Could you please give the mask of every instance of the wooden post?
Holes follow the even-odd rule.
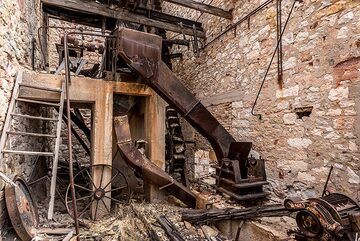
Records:
[[[48,14],[43,11],[42,14],[42,26],[43,26],[40,38],[42,48],[40,49],[41,53],[40,54],[42,55],[41,58],[43,62],[42,63],[42,68],[49,72],[49,62],[48,43],[48,34],[49,28],[48,30],[49,22],[49,18]]]
[[[103,94],[97,96],[97,100],[93,106],[92,140],[91,142],[92,148],[91,159],[93,164],[106,164],[112,166],[112,138],[113,130],[112,132],[113,122],[113,86],[111,82],[103,82],[105,83],[99,92]],[[112,173],[110,168],[104,168],[106,169],[97,168],[92,172],[94,184],[98,187],[103,187],[110,182]],[[107,214],[107,212],[103,202],[98,202],[94,201],[92,204],[92,217],[97,219],[98,219]],[[111,199],[106,198],[104,200],[109,210],[110,210]],[[111,192],[107,192],[106,196],[111,197]],[[97,208],[97,215],[94,217],[95,211]],[[110,189],[111,185],[106,188]]]
[[[158,166],[163,169],[165,169],[165,108],[166,104],[164,100],[153,91],[152,90],[153,94],[149,97],[148,97],[146,102],[145,121],[145,128],[147,136],[148,144],[148,158]],[[146,198],[150,201],[163,198],[163,193],[159,190],[158,186],[152,184],[150,180],[145,179],[144,182],[145,194]]]

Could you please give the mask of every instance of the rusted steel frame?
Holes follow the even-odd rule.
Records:
[[[84,120],[82,120],[73,112],[71,112],[71,119],[79,128],[80,129],[83,131],[86,137],[89,141],[90,143],[91,141],[91,132],[90,130],[83,121]]]
[[[90,149],[87,145],[82,139],[75,129],[72,126],[71,128],[72,134],[73,134],[83,148],[86,152],[89,156],[90,154]],[[67,122],[67,118],[66,115],[63,114],[62,119],[63,117],[64,122],[68,123]]]
[[[168,174],[163,170],[148,159],[136,148],[131,138],[131,136],[128,118],[127,116],[114,117],[114,127],[117,140],[117,144],[121,155],[128,164],[135,169],[140,172],[141,172],[144,177],[161,187],[164,187],[164,191],[165,190],[182,201],[188,206],[194,208],[196,204],[196,198],[189,188],[187,188],[180,183],[176,181]]]
[[[119,30],[118,43],[117,49],[120,55],[147,83],[150,87],[168,103],[174,107],[194,128],[198,130],[200,134],[207,138],[214,150],[219,161],[225,157],[229,157],[240,161],[239,157],[247,157],[250,150],[247,147],[249,143],[243,143],[237,142],[230,134],[205,107],[185,86],[174,74],[161,59],[161,54],[162,40],[159,36],[148,34],[133,30],[124,28]]]
[[[164,215],[163,215],[158,218],[158,221],[161,226],[171,241],[185,241],[181,234],[173,223]]]
[[[82,32],[83,32],[82,28],[76,27],[70,27],[52,26],[40,26],[37,31],[38,38],[40,51],[41,55],[41,58],[45,68],[46,66],[47,68],[48,63],[45,63],[45,55],[41,39],[41,30],[44,29],[60,29],[65,31],[68,30],[78,30]],[[93,32],[100,32],[102,31],[95,30],[90,31]]]
[[[227,11],[217,7],[199,2],[191,0],[165,0],[165,1],[182,6],[196,10],[202,12],[209,13],[209,14],[228,19],[232,19],[232,11]]]
[[[182,220],[190,222],[190,223],[198,225],[207,223],[208,222],[213,222],[225,220],[244,220],[257,218],[262,217],[271,217],[284,216],[288,216],[290,213],[283,205],[279,204],[280,205],[275,205],[261,206],[249,208],[237,209],[232,208],[224,209],[199,210],[186,210],[182,212]]]

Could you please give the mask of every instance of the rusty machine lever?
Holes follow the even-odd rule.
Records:
[[[263,185],[267,184],[264,161],[248,157],[252,146],[252,142],[237,142],[196,97],[189,91],[166,65],[161,59],[162,47],[162,38],[159,36],[130,29],[124,28],[119,28],[114,34],[117,38],[108,40],[108,45],[107,49],[111,51],[109,59],[116,59],[119,61],[124,62],[167,102],[171,105],[201,134],[209,141],[215,153],[220,165],[217,168],[217,186],[218,190],[227,194],[238,200],[244,200],[260,198],[267,196],[267,193],[263,192]]]

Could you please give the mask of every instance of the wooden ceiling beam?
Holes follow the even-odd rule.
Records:
[[[189,8],[197,10],[203,12],[207,13],[224,18],[228,19],[232,19],[232,15],[231,11],[227,11],[220,8],[219,8],[209,5],[200,2],[196,2],[192,0],[163,0],[174,4],[175,4],[183,6]]]
[[[198,30],[194,30],[188,27],[181,27],[177,24],[159,21],[143,16],[137,14],[131,13],[126,10],[113,10],[102,4],[98,4],[93,1],[73,0],[40,0],[46,6],[52,6],[66,10],[70,10],[82,13],[94,14],[100,16],[136,23],[163,29],[174,32],[179,33],[183,33],[187,35],[193,36],[195,35],[200,38],[205,38],[206,36],[204,31]]]

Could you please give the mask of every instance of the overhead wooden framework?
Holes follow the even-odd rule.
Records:
[[[44,11],[50,14],[50,16],[54,16],[64,20],[73,21],[79,23],[97,27],[102,27],[102,19],[109,20],[107,24],[116,22],[116,20],[125,21],[142,25],[154,27],[174,32],[202,38],[206,37],[205,33],[201,25],[201,23],[152,10],[136,9],[132,12],[125,9],[110,9],[106,4],[98,4],[94,1],[74,0],[41,0]]]
[[[218,16],[224,18],[228,19],[232,19],[232,15],[231,11],[227,11],[216,7],[199,2],[196,2],[192,0],[164,0],[164,1],[172,3],[203,12]]]

